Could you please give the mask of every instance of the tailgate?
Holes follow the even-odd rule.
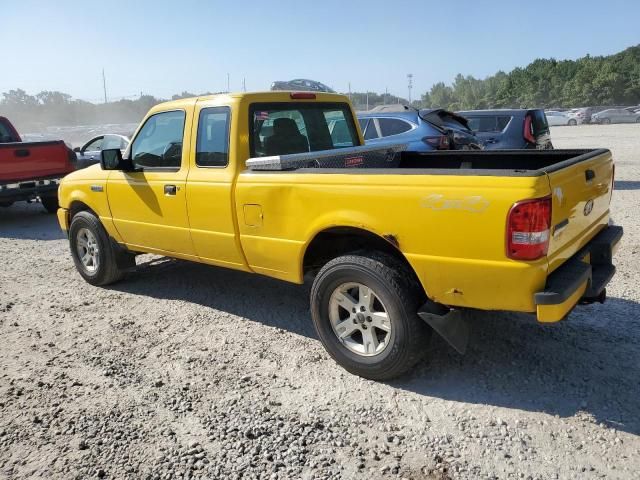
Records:
[[[552,194],[552,215],[550,243],[548,252],[549,270],[551,272],[582,248],[595,234],[608,224],[613,178],[613,160],[609,150],[599,149],[569,160],[551,166],[546,170]]]
[[[74,170],[74,166],[75,154],[69,150],[63,141],[51,141],[49,142],[33,142],[0,144],[0,182],[14,182],[66,175]]]

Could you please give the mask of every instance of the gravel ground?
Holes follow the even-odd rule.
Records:
[[[610,147],[617,160],[617,186],[612,217],[627,230],[616,260],[619,270],[609,289],[608,303],[578,308],[565,323],[544,327],[525,315],[489,313],[471,317],[473,333],[468,353],[461,357],[436,336],[427,347],[431,354],[411,375],[389,383],[376,383],[351,376],[332,362],[315,337],[308,310],[308,288],[235,272],[165,259],[144,258],[139,271],[109,288],[95,288],[85,283],[74,270],[66,242],[54,221],[39,205],[23,205],[0,211],[0,478],[326,478],[474,479],[479,478],[640,478],[640,327],[639,253],[640,125],[557,127],[552,132],[556,147]]]

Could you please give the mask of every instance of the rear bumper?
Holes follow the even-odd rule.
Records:
[[[612,257],[623,234],[623,228],[619,226],[609,226],[598,234],[582,249],[556,270],[548,278],[544,290],[534,294],[534,302],[536,306],[537,319],[541,322],[556,322],[564,319],[579,302],[590,303],[597,301],[603,301],[605,288],[613,276],[616,270],[612,262]]]
[[[0,185],[0,201],[16,201],[29,200],[41,195],[50,194],[56,194],[61,178],[50,178],[48,179],[44,179],[18,182],[14,183],[7,183]]]

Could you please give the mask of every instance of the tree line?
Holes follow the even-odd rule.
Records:
[[[574,60],[538,59],[523,68],[518,67],[508,73],[500,71],[484,79],[477,79],[472,76],[457,75],[450,86],[442,82],[434,84],[430,90],[422,95],[418,106],[428,108],[446,108],[452,110],[462,110],[496,108],[526,108],[533,107],[556,108],[567,108],[589,106],[640,105],[640,44],[608,56],[587,56]]]
[[[501,71],[484,79],[458,74],[450,85],[440,82],[435,84],[416,101],[412,102],[413,106],[420,108],[446,108],[452,110],[495,108],[517,108],[540,107],[550,108],[640,104],[640,44],[608,56],[587,56],[574,60],[538,59],[523,68],[518,67],[507,73]],[[43,91],[32,96],[20,88],[3,93],[0,102],[0,115],[8,116],[21,132],[39,132],[50,126],[87,125],[117,123],[137,123],[151,107],[165,100],[149,95],[143,95],[133,100],[127,99],[97,104],[73,98],[69,95],[58,91]],[[362,110],[385,104],[408,103],[405,98],[372,92],[354,92],[348,94],[357,110]],[[172,100],[196,95],[187,91],[172,96]]]

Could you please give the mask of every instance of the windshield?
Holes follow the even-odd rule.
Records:
[[[252,105],[250,111],[250,128],[251,132],[250,151],[251,157],[269,156],[290,154],[350,147],[359,145],[359,140],[350,108],[347,103],[321,103],[317,102],[303,103],[290,103],[257,103]]]

